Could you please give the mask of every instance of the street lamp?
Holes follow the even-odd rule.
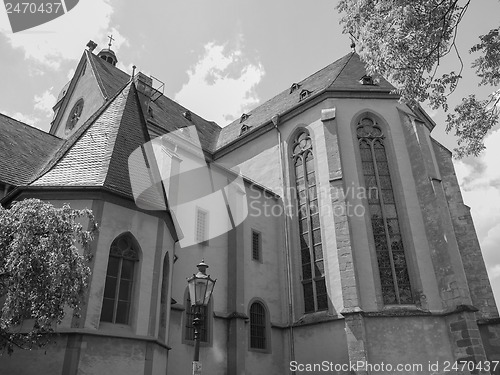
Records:
[[[194,317],[193,321],[195,348],[193,363],[193,375],[201,375],[201,363],[199,360],[199,346],[200,344],[199,329],[202,325],[202,321],[203,317],[199,310],[204,306],[208,306],[216,280],[213,280],[206,272],[208,266],[203,260],[197,265],[198,273],[187,279],[191,304],[191,308],[194,308]]]

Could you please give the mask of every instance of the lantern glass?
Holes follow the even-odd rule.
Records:
[[[208,266],[202,261],[198,266],[199,272],[195,275],[188,279],[188,285],[191,304],[193,306],[207,306],[210,300],[213,290],[216,281],[211,279],[210,276],[206,275],[205,270]]]

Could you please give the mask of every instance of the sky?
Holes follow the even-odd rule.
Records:
[[[350,39],[341,33],[335,0],[300,1],[296,0],[233,0],[205,1],[153,0],[141,2],[110,0],[81,0],[76,7],[63,16],[32,29],[13,34],[5,11],[0,8],[0,112],[48,132],[52,115],[52,108],[61,89],[71,78],[88,41],[93,39],[98,45],[96,52],[107,46],[109,34],[115,39],[112,48],[117,54],[119,68],[131,74],[132,66],[164,83],[164,94],[202,116],[223,126],[283,90],[350,52]],[[486,137],[486,149],[480,157],[455,160],[455,166],[465,203],[470,207],[497,302],[500,306],[500,169],[497,164],[500,159],[500,130],[497,126]],[[470,64],[473,58],[467,51],[478,41],[477,37],[498,26],[500,4],[498,0],[472,1],[459,30],[457,41],[465,66],[463,82],[450,98],[450,107],[454,107],[462,97],[471,93],[486,96],[492,88],[479,88]],[[455,136],[445,133],[444,114],[438,111],[428,111],[437,124],[432,136],[452,150],[456,145]],[[450,58],[442,62],[443,69],[460,69],[456,59]]]

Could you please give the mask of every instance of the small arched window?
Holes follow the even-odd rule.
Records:
[[[240,131],[240,136],[247,132],[251,129],[251,127],[245,124],[241,126]]]
[[[290,92],[289,92],[290,94],[297,90],[301,87],[301,85],[297,83],[293,83],[290,88]]]
[[[328,309],[328,299],[326,286],[319,209],[313,151],[311,138],[307,132],[303,130],[297,134],[293,141],[292,152],[298,210],[301,266],[302,272],[302,283],[305,313],[309,313]]]
[[[262,303],[258,302],[251,303],[250,312],[250,349],[260,349],[264,350],[267,349],[267,328],[266,313],[265,308]]]
[[[304,89],[300,92],[299,97],[299,101],[300,101],[304,100],[310,96],[312,92],[308,90]]]
[[[101,321],[122,324],[129,324],[130,316],[130,309],[132,301],[132,292],[136,262],[139,260],[138,251],[131,236],[126,233],[116,238],[111,245],[106,277],[103,301],[101,315]]]
[[[243,113],[240,118],[240,123],[242,123],[247,120],[250,116],[249,114]]]
[[[413,301],[408,270],[394,195],[390,173],[388,160],[384,143],[384,135],[380,127],[372,118],[365,117],[358,123],[357,130],[363,172],[368,200],[368,212],[370,216],[381,283],[384,304],[412,304]]]

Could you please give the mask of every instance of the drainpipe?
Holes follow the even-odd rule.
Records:
[[[285,248],[286,278],[288,301],[288,315],[289,337],[289,349],[290,361],[294,361],[295,359],[293,326],[294,320],[293,305],[292,279],[291,278],[291,262],[289,240],[289,224],[288,215],[286,211],[288,206],[287,201],[287,193],[286,174],[284,168],[284,161],[285,156],[283,152],[281,132],[278,127],[279,123],[279,115],[277,114],[272,117],[273,124],[277,132],[279,153],[279,162],[282,173],[282,186],[283,190],[282,197],[283,201],[285,226],[284,230]]]

